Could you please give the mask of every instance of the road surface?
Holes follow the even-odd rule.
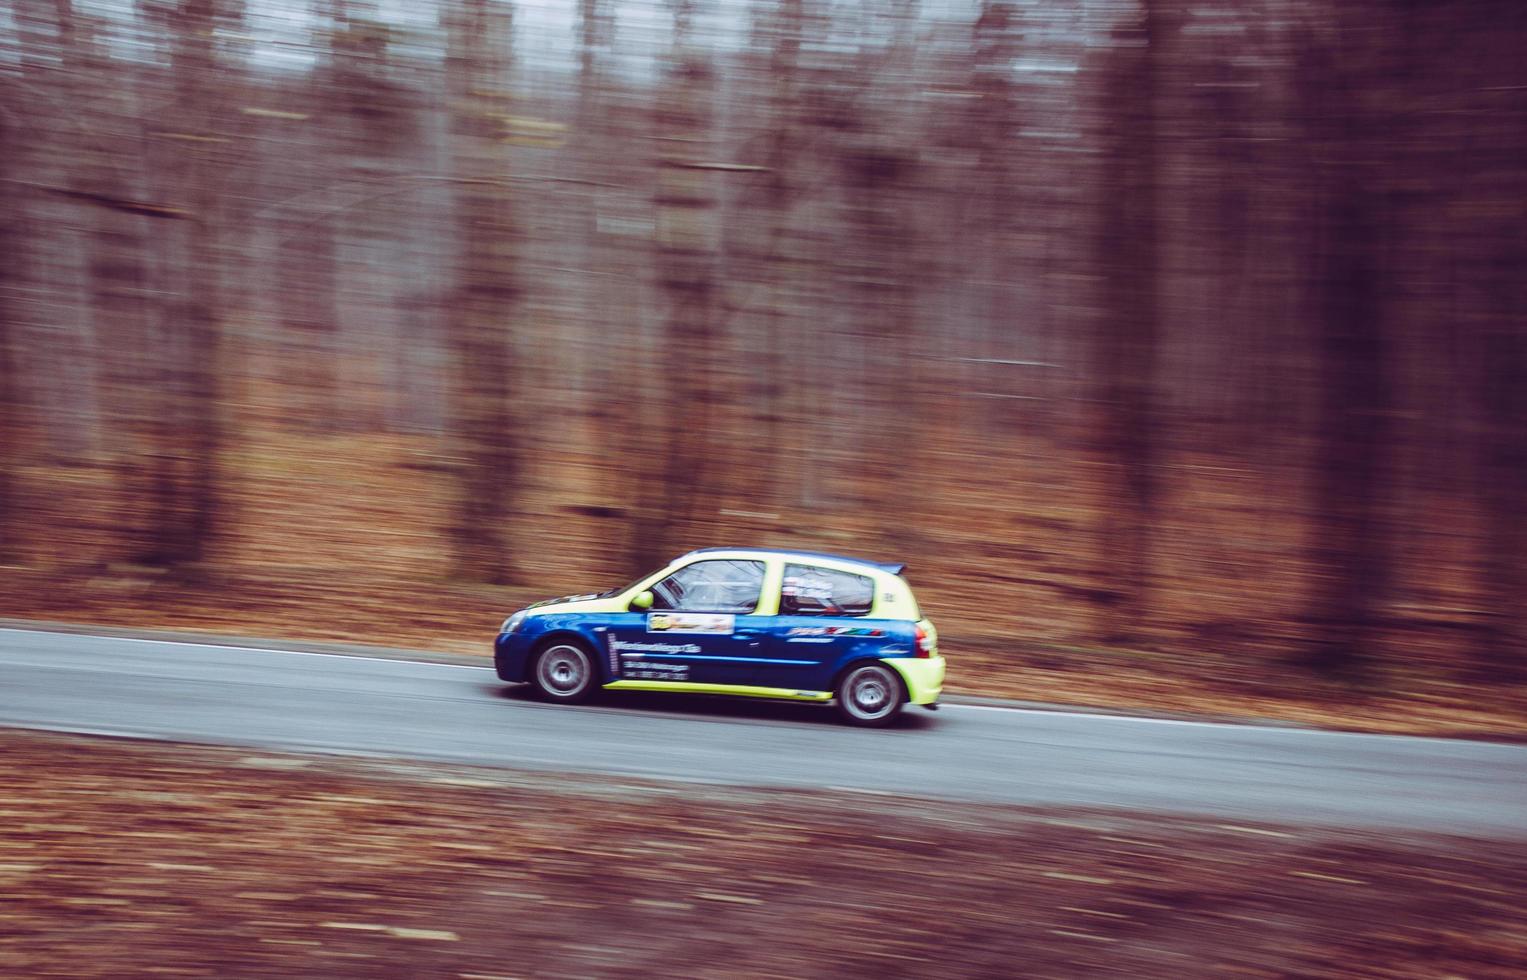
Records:
[[[833,789],[1040,806],[1080,806],[1211,815],[1226,818],[1527,838],[1527,746],[957,705],[932,713],[910,708],[901,726],[880,731],[845,728],[824,706],[630,694],[579,708],[540,705],[500,683],[488,667],[0,629],[0,725],[331,753],[351,753],[563,772],[605,773],[744,785]]]

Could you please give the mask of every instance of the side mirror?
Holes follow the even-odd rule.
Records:
[[[647,610],[652,606],[654,599],[652,591],[642,591],[633,597],[630,602],[628,607],[630,611],[636,611]]]

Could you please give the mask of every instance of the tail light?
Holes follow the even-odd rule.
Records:
[[[926,630],[919,625],[915,627],[915,658],[931,658],[933,650],[933,640]]]

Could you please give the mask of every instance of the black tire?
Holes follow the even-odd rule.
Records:
[[[530,670],[530,680],[541,699],[552,703],[575,704],[588,700],[599,686],[597,674],[597,661],[584,644],[575,640],[554,640],[537,653]]]
[[[836,688],[836,707],[841,717],[850,724],[863,727],[882,727],[891,723],[899,714],[905,699],[905,692],[899,676],[892,668],[876,662],[857,665],[843,674]]]

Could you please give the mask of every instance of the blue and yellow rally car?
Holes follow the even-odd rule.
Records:
[[[933,624],[923,617],[900,566],[810,552],[712,548],[692,552],[623,588],[606,593],[547,600],[514,613],[503,623],[495,645],[495,666],[502,681],[532,683],[546,701],[569,703],[583,701],[598,689],[708,693],[825,702],[834,700],[843,718],[856,725],[887,725],[907,702],[936,708],[946,670]]]

